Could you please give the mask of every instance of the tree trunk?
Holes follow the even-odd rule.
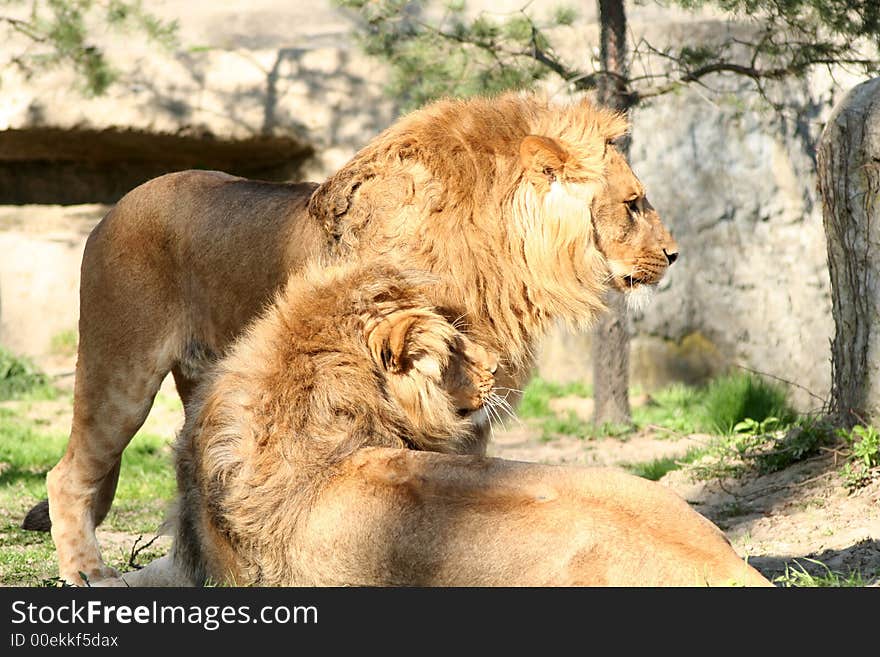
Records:
[[[877,421],[880,417],[880,77],[856,86],[835,108],[820,138],[818,149],[818,169],[819,189],[823,203],[823,219],[827,242],[829,269],[832,287],[832,309],[835,322],[835,335],[832,342],[832,385],[829,411],[838,422],[846,426]]]
[[[599,319],[592,336],[592,353],[594,400],[594,422],[599,425],[604,423],[627,424],[631,421],[628,391],[629,377],[629,345],[630,339],[626,317],[626,307],[622,294],[609,291],[608,305],[609,311]],[[627,79],[628,75],[626,33],[627,28],[624,0],[598,0],[600,23],[600,53],[603,70],[610,74],[601,77],[598,89],[598,99],[600,103],[624,112],[630,108]],[[624,155],[628,157],[629,137],[621,145]]]

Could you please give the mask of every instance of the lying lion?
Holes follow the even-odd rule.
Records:
[[[275,575],[284,573],[288,585],[463,586],[770,586],[770,582],[735,553],[720,530],[694,510],[675,493],[656,483],[613,469],[543,465],[488,458],[368,446],[336,465],[305,513],[288,518],[277,534],[287,533],[290,542],[276,544],[260,555]],[[198,583],[189,567],[173,553],[106,585],[153,586],[189,586]],[[237,564],[239,556],[233,551],[221,553],[220,564]],[[217,543],[195,549],[215,550]],[[219,580],[239,584],[231,578]]]
[[[417,278],[384,265],[356,263],[326,267],[314,266],[303,276],[293,277],[273,306],[246,331],[197,392],[178,440],[178,484],[182,493],[175,551],[194,579],[253,585],[286,585],[300,580],[286,554],[294,542],[298,522],[340,463],[363,446],[380,446],[466,453],[473,435],[470,415],[483,408],[492,393],[497,358],[472,342],[432,308]]]
[[[521,390],[531,370],[534,345],[557,320],[587,325],[604,309],[603,295],[609,288],[637,294],[657,283],[677,256],[676,244],[647,199],[644,188],[611,142],[626,132],[625,118],[585,102],[557,107],[529,94],[506,94],[498,97],[440,101],[401,118],[322,185],[261,183],[214,172],[190,171],[159,177],[129,192],[104,218],[89,237],[83,256],[78,350],[72,429],[66,453],[47,478],[51,524],[62,579],[81,585],[81,572],[93,582],[114,573],[102,561],[94,530],[112,506],[123,451],[146,417],[163,378],[171,371],[185,404],[205,373],[292,274],[314,259],[392,256],[404,267],[432,272],[441,282],[429,290],[431,304],[448,320],[461,318],[469,338],[500,355],[499,384]],[[470,452],[485,453],[485,422],[475,422]],[[24,526],[38,529],[49,525],[44,504],[30,513]]]
[[[432,310],[417,280],[384,265],[313,267],[304,277],[293,278],[274,306],[249,328],[196,394],[177,444],[178,481],[181,492],[172,555],[123,580],[138,585],[196,583],[269,586],[324,585],[628,585],[769,584],[735,554],[721,532],[673,493],[656,484],[612,470],[544,466],[473,457],[455,457],[413,451],[465,452],[473,414],[491,400],[495,359]]]

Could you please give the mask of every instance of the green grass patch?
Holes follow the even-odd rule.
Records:
[[[716,438],[706,449],[702,457],[688,467],[692,477],[698,480],[720,479],[730,477],[739,477],[748,472],[757,472],[761,474],[776,472],[819,453],[820,447],[833,443],[834,435],[830,427],[820,419],[807,416],[788,424],[772,417],[760,422],[748,419],[736,425],[732,434]]]
[[[701,447],[694,447],[689,450],[683,455],[679,457],[664,457],[645,462],[628,464],[623,467],[632,474],[654,481],[658,481],[668,473],[689,465],[704,456],[706,452],[705,448]]]
[[[47,431],[40,422],[23,416],[10,408],[0,408],[0,584],[34,586],[53,584],[57,573],[54,549],[49,533],[26,532],[20,529],[22,519],[31,506],[46,497],[45,476],[63,455],[68,435],[58,431]],[[140,432],[124,452],[119,485],[113,507],[102,527],[115,531],[152,536],[164,518],[166,508],[177,492],[170,444],[174,436]],[[124,566],[128,559],[124,549],[105,551],[108,562],[117,567]],[[143,561],[150,555],[145,551]]]
[[[571,413],[554,413],[550,403],[552,399],[570,396],[589,398],[592,393],[591,387],[582,383],[558,384],[538,378],[532,379],[526,387],[518,412],[520,418],[541,420],[542,436],[548,438],[555,434],[589,437],[601,435],[624,435],[633,430],[652,426],[667,429],[672,433],[688,434],[701,432],[725,435],[736,434],[735,428],[747,419],[760,423],[774,417],[780,427],[792,424],[798,417],[787,401],[787,391],[783,386],[748,373],[738,373],[719,378],[702,387],[675,384],[651,394],[646,403],[634,408],[632,414],[632,427],[595,427]]]
[[[57,391],[48,376],[37,368],[29,359],[17,356],[0,346],[0,401],[5,400],[29,398],[30,399],[54,399],[57,395]]]
[[[561,435],[575,437],[581,439],[592,439],[606,437],[622,437],[628,435],[632,430],[630,426],[607,423],[598,426],[593,423],[584,421],[573,411],[569,411],[564,414],[554,414],[544,418],[538,423],[542,432],[541,441],[548,442]]]
[[[791,424],[798,416],[788,403],[786,388],[748,373],[738,373],[719,378],[702,387],[675,384],[653,394],[646,404],[633,410],[633,422],[638,427],[654,425],[680,433],[694,433],[701,432],[725,435],[733,434],[738,424],[749,419],[762,422],[770,418],[776,418],[780,425]]]
[[[704,412],[703,408],[705,392],[701,389],[683,384],[674,384],[651,395],[647,403],[633,409],[632,414],[632,419],[635,426],[641,428],[648,426],[658,426],[679,433],[696,433],[702,429]]]
[[[549,405],[550,399],[572,396],[587,398],[592,397],[592,387],[580,382],[573,382],[566,384],[559,384],[536,377],[531,379],[523,392],[523,396],[518,408],[518,416],[525,419],[532,418],[541,418],[554,414]]]
[[[567,435],[581,438],[585,438],[591,429],[591,425],[581,419],[572,411],[568,411],[565,415],[553,414],[543,418],[540,424],[542,433],[541,440],[545,442],[551,440],[558,435]]]
[[[784,574],[774,578],[773,583],[783,587],[864,587],[870,583],[870,578],[866,579],[859,571],[851,571],[847,573],[832,571],[828,566],[817,560],[807,558],[803,560],[813,564],[818,567],[817,572],[810,573],[805,566],[797,561],[787,565]]]
[[[858,425],[849,430],[838,430],[837,435],[843,442],[848,452],[848,459],[839,472],[848,489],[852,492],[867,485],[880,477],[880,432],[874,426],[864,426]]]
[[[722,377],[711,382],[705,390],[703,401],[703,429],[713,433],[731,434],[739,423],[749,419],[761,422],[771,417],[776,418],[783,424],[790,424],[797,416],[788,403],[786,389],[780,385],[747,373],[739,373]]]
[[[76,329],[69,329],[58,333],[52,336],[50,346],[52,353],[64,356],[70,356],[76,354],[78,339],[78,335]]]
[[[833,433],[828,425],[810,416],[799,417],[789,404],[786,387],[750,373],[736,373],[719,378],[702,387],[675,384],[652,394],[646,403],[633,409],[633,426],[595,425],[579,417],[574,411],[554,412],[550,400],[568,396],[589,397],[591,392],[589,386],[579,383],[562,385],[535,378],[527,385],[519,414],[540,431],[542,441],[546,442],[561,436],[572,436],[583,439],[602,437],[624,437],[634,430],[651,426],[669,430],[671,434],[709,433],[715,436],[708,444],[693,448],[680,458],[666,458],[627,466],[630,472],[655,481],[674,469],[686,468],[694,479],[703,480],[738,477],[748,472],[772,473],[817,454],[822,446],[833,443]],[[844,468],[844,477],[854,482],[865,481],[864,471],[872,478],[880,473],[880,433],[862,433],[850,441],[857,456]]]

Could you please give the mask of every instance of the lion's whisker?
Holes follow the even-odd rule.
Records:
[[[491,409],[487,404],[485,407],[487,412],[486,413],[486,418],[488,422],[490,430],[490,436],[493,441],[494,439],[494,427],[492,421],[492,414]]]
[[[493,392],[488,395],[486,402],[487,408],[491,408],[498,418],[501,423],[504,419],[499,411],[502,411],[519,424],[521,424],[521,420],[516,415],[509,403],[504,399]]]
[[[469,326],[467,323],[461,321],[470,313],[464,312],[452,321],[451,325],[458,330],[460,330]]]
[[[509,417],[520,425],[522,425],[522,421],[518,418],[516,414],[510,405],[504,400],[498,400],[498,408],[499,408],[506,413]]]

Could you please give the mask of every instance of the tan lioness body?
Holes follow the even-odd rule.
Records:
[[[298,526],[286,550],[278,556],[290,574],[289,585],[470,586],[770,586],[770,582],[737,555],[720,531],[677,495],[658,484],[612,469],[543,465],[472,456],[460,456],[386,448],[364,448],[338,465]],[[122,578],[130,586],[190,586],[198,583],[187,569],[170,555]]]
[[[87,243],[82,266],[79,343],[71,437],[64,457],[48,475],[49,512],[62,578],[80,584],[82,572],[93,582],[114,572],[103,564],[94,531],[112,504],[122,452],[147,415],[163,378],[170,371],[185,402],[204,372],[263,307],[288,276],[313,258],[392,254],[405,267],[430,271],[442,281],[432,292],[432,304],[449,319],[462,318],[472,339],[500,355],[499,384],[521,389],[529,371],[534,342],[557,320],[588,324],[602,308],[605,289],[633,290],[659,282],[678,249],[646,198],[644,188],[610,142],[627,130],[623,118],[586,103],[555,108],[531,96],[514,94],[494,98],[439,102],[406,116],[364,148],[351,162],[320,186],[258,183],[212,172],[186,172],[157,178],[128,193],[94,230]],[[476,454],[486,449],[484,434],[471,444]],[[28,522],[37,526],[41,514],[38,508]]]

